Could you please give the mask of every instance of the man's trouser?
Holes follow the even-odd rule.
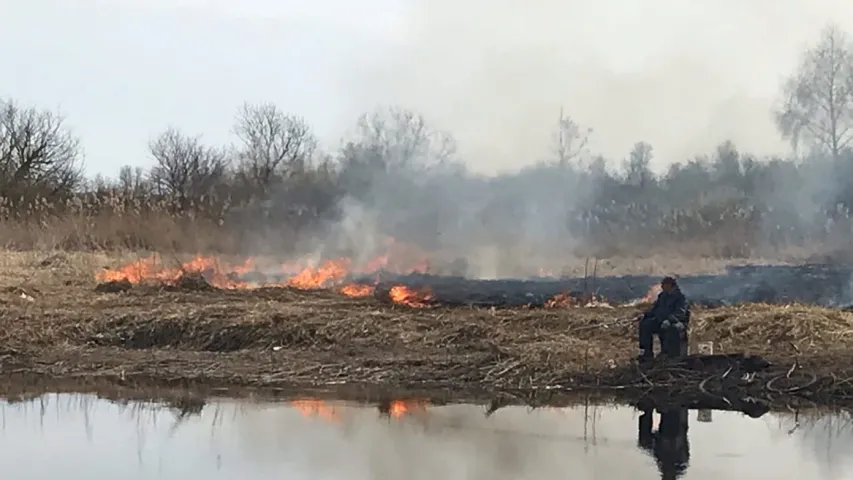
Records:
[[[643,316],[640,321],[638,330],[639,342],[639,348],[643,350],[646,355],[651,355],[653,351],[653,346],[654,336],[657,335],[661,338],[661,321],[652,316]]]
[[[660,334],[661,346],[661,350],[666,356],[673,357],[679,357],[687,355],[687,332],[686,327],[682,331],[675,328],[670,328],[664,329]]]
[[[644,316],[639,323],[639,348],[643,350],[645,355],[651,355],[653,351],[653,346],[654,336],[657,335],[661,343],[661,350],[664,354],[672,357],[681,356],[686,354],[686,331],[680,331],[674,328],[661,328],[661,321],[654,317],[648,316]]]

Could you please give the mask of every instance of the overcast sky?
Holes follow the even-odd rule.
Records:
[[[816,40],[820,28],[832,19],[853,33],[853,2],[842,0],[691,0],[527,0],[362,0],[358,2],[279,0],[0,0],[0,53],[3,59],[0,95],[62,112],[84,141],[88,171],[114,174],[121,164],[150,165],[145,148],[148,139],[172,123],[213,143],[230,142],[233,115],[243,101],[274,101],[284,109],[306,117],[329,148],[334,148],[360,113],[382,104],[401,104],[423,112],[434,126],[455,132],[470,168],[484,172],[517,168],[543,158],[561,107],[579,123],[594,129],[593,149],[617,160],[625,155],[636,140],[647,140],[655,146],[658,167],[708,149],[728,137],[750,151],[771,152],[786,148],[774,130],[769,111],[783,75],[792,69],[803,46]]]

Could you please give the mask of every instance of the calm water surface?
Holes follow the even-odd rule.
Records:
[[[48,395],[34,401],[2,405],[2,432],[0,436],[0,470],[5,478],[26,479],[84,478],[89,479],[372,479],[647,479],[670,478],[699,479],[740,478],[765,479],[853,479],[853,422],[846,416],[823,416],[813,413],[773,415],[752,419],[736,413],[713,412],[710,421],[697,411],[674,412],[662,420],[657,413],[640,421],[641,413],[631,408],[598,407],[532,410],[518,407],[503,408],[486,418],[484,407],[466,405],[396,408],[388,416],[373,406],[314,402],[263,404],[223,400],[207,404],[200,413],[182,417],[178,411],[149,404],[120,405],[86,396]],[[682,419],[689,425],[685,443]]]

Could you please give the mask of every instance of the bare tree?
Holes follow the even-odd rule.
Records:
[[[63,118],[48,111],[41,111],[34,108],[22,108],[16,102],[0,100],[0,191],[7,196],[29,196],[37,194],[49,197],[70,194],[82,181],[82,164],[79,140],[65,127]]]
[[[558,125],[556,144],[557,142],[556,151],[559,164],[563,167],[569,166],[574,160],[579,158],[587,149],[589,138],[592,132],[591,128],[583,129],[570,117],[565,115],[561,107]]]
[[[223,185],[227,171],[227,156],[224,150],[203,145],[198,137],[189,137],[171,127],[149,143],[150,152],[156,163],[149,174],[158,194],[174,199],[178,208],[188,208],[191,202],[199,200],[205,196],[215,194],[218,188]]]
[[[650,168],[650,164],[653,157],[653,148],[648,142],[636,142],[628,158],[624,163],[624,168],[626,172],[626,181],[630,184],[642,188],[646,187],[649,182],[653,180],[654,176]]]
[[[275,182],[287,179],[304,171],[317,146],[316,138],[303,118],[287,114],[271,103],[255,105],[244,104],[238,113],[235,131],[242,143],[239,173],[250,186],[265,191]]]
[[[149,188],[150,184],[146,178],[146,173],[144,169],[140,167],[132,167],[127,165],[122,167],[119,172],[118,183],[118,189],[123,195],[129,198],[137,198],[149,193]]]
[[[85,182],[85,187],[87,191],[93,191],[97,193],[107,192],[114,186],[115,182],[111,179],[107,177],[100,173],[96,173],[95,176]]]
[[[711,161],[712,177],[715,181],[734,187],[739,187],[743,176],[741,161],[741,155],[734,143],[730,141],[725,141],[718,145]]]
[[[456,141],[449,133],[432,129],[422,115],[400,107],[381,108],[371,114],[362,115],[357,124],[357,144],[364,150],[379,154],[387,165],[398,167],[413,167],[418,168],[447,163],[456,152]]]
[[[785,138],[790,140],[795,148],[803,141],[813,148],[828,151],[836,160],[853,139],[853,45],[848,37],[833,24],[823,30],[819,42],[804,53],[799,69],[785,83],[783,89],[783,106],[776,114],[777,125]]]

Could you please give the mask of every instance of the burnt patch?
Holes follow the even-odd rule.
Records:
[[[173,284],[166,287],[166,290],[175,291],[201,292],[202,291],[211,291],[215,290],[215,287],[211,285],[202,273],[185,273],[178,278]]]
[[[123,279],[125,280],[117,280],[100,283],[95,287],[94,291],[98,293],[120,293],[128,291],[133,288],[133,284],[129,280]]]

